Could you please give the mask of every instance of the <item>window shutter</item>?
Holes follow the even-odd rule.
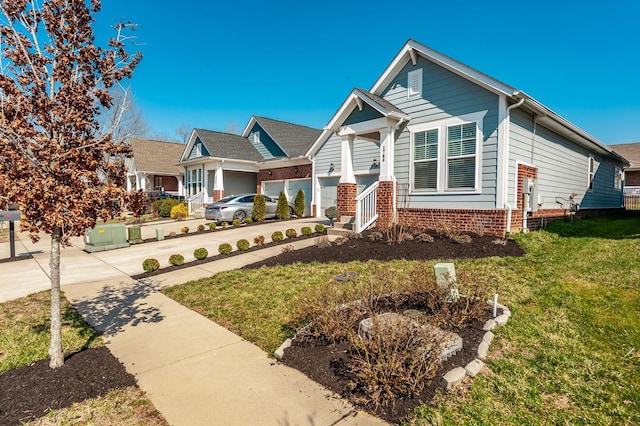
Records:
[[[422,83],[423,71],[421,68],[416,70],[410,71],[408,74],[408,98],[417,97],[422,96]]]

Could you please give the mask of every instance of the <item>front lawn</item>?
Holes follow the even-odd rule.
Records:
[[[568,222],[555,222],[544,231],[514,236],[527,253],[521,258],[492,258],[455,261],[457,270],[473,272],[490,281],[500,294],[500,302],[510,307],[514,314],[506,327],[498,329],[487,360],[489,370],[454,393],[437,396],[434,404],[421,406],[416,411],[415,423],[472,424],[640,424],[640,217],[626,214]],[[167,289],[166,294],[255,343],[268,352],[274,351],[285,338],[291,336],[304,304],[317,299],[308,297],[310,289],[317,294],[338,275],[350,272],[357,274],[356,284],[365,285],[375,270],[390,271],[400,282],[416,263],[407,261],[320,264],[316,263],[222,273],[210,278]],[[345,300],[352,294],[352,284],[343,284]],[[436,261],[426,263],[431,268]]]

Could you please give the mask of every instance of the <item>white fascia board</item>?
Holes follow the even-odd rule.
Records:
[[[179,165],[184,162],[189,160],[184,159],[186,157],[193,147],[198,136],[196,131],[194,128],[191,133],[190,137],[180,158],[180,161],[176,164]]]
[[[321,134],[315,142],[314,142],[305,155],[307,157],[312,158],[322,146],[330,137],[334,132],[327,128],[324,128]]]
[[[181,176],[184,174],[182,173],[167,172],[149,171],[136,171],[136,173],[147,174],[159,175],[168,176]]]
[[[345,135],[354,135],[372,132],[390,127],[396,124],[387,118],[384,117],[376,119],[370,120],[341,127],[338,134],[342,136]]]
[[[243,137],[247,138],[249,135],[250,130],[257,121],[256,122],[255,116],[251,116],[251,117],[248,123],[245,127],[241,135]]]
[[[413,40],[409,40],[392,61],[370,90],[374,94],[379,95],[400,71],[411,59],[410,51],[413,50],[421,56],[497,94],[501,94],[512,96],[518,91],[516,89],[462,63]]]

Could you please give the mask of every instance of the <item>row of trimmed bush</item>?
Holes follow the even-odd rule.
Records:
[[[289,238],[297,238],[297,233],[295,229],[291,228],[286,230],[284,235],[281,231],[275,231],[271,236],[272,241],[277,242],[282,241],[285,235]],[[153,258],[143,260],[143,269],[146,273],[152,272],[160,268],[160,264],[158,260]],[[169,264],[177,266],[184,264],[184,256],[180,254],[172,254],[169,259]],[[223,243],[217,248],[220,254],[228,255],[232,252],[233,248],[231,244]],[[208,251],[204,248],[199,248],[194,251],[193,256],[198,260],[205,259],[208,255]],[[249,249],[250,245],[249,241],[245,239],[241,239],[236,244],[237,250],[245,251]],[[254,238],[254,244],[261,247],[265,242],[265,238],[262,234]],[[309,236],[313,233],[310,227],[302,227],[301,234],[305,236]],[[324,224],[316,224],[315,231],[322,234],[325,230]],[[188,227],[184,227],[181,232],[188,233]]]

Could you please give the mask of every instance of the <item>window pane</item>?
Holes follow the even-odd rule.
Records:
[[[448,157],[466,155],[474,155],[476,151],[476,127],[475,123],[467,123],[467,124],[452,126],[448,128],[448,138],[447,153]]]
[[[451,159],[448,160],[448,188],[475,188],[475,157],[469,157],[471,158]]]
[[[419,132],[414,134],[414,160],[434,159],[437,158],[438,152],[438,130],[434,129],[426,132]]]
[[[419,189],[437,189],[437,161],[428,161],[424,162],[414,163],[414,188]]]

